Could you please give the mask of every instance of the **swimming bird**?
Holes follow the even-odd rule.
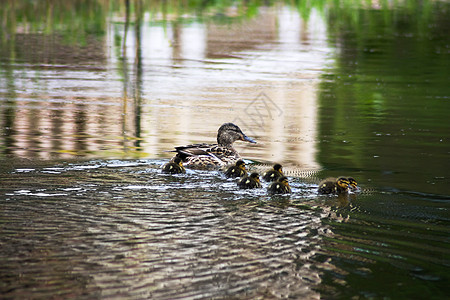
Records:
[[[246,189],[261,188],[262,186],[259,179],[259,174],[257,173],[251,173],[250,176],[246,176],[240,179],[238,183],[238,187],[241,189]]]
[[[178,157],[174,157],[173,159],[163,166],[162,171],[164,173],[177,174],[184,173],[186,172],[184,167],[182,163],[182,160]]]
[[[347,193],[348,191],[349,185],[349,181],[347,178],[343,177],[335,178],[331,177],[325,179],[319,183],[318,193],[321,194],[331,194],[333,193],[338,194]]]
[[[173,152],[177,152],[176,156],[183,160],[185,167],[200,169],[216,169],[234,163],[240,159],[240,155],[233,147],[233,143],[238,140],[245,141],[252,143],[257,143],[254,140],[246,136],[238,126],[232,123],[225,123],[218,128],[217,140],[217,144],[207,144],[205,143],[174,147],[176,148]]]
[[[282,167],[281,164],[275,164],[273,167],[273,169],[269,170],[263,174],[263,179],[268,182],[276,181],[277,180],[284,175],[282,171]]]
[[[246,166],[244,161],[241,159],[239,160],[238,160],[234,166],[229,167],[227,171],[225,173],[226,177],[230,178],[243,177],[247,175],[247,171],[245,167]]]
[[[283,176],[279,178],[278,179],[278,180],[270,184],[270,185],[268,188],[268,190],[269,194],[284,194],[291,193],[291,189],[289,185],[287,177]]]

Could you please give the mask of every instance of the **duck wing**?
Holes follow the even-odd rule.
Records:
[[[203,143],[201,144],[194,144],[183,146],[176,147],[172,152],[177,152],[176,156],[182,159],[186,166],[192,167],[197,166],[201,168],[216,168],[225,165],[234,163],[240,157],[238,153],[232,148],[221,146],[217,144],[209,144]]]
[[[175,150],[171,151],[172,152],[177,152],[177,156],[184,160],[188,157],[191,156],[195,156],[208,155],[211,153],[211,149],[215,146],[217,146],[217,144],[198,143],[200,144],[193,144],[182,146],[175,147]]]

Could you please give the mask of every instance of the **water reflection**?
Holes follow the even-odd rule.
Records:
[[[443,54],[440,50],[443,44],[449,45],[450,41],[447,34],[448,24],[444,25],[438,12],[446,5],[438,2],[434,5],[424,1],[423,6],[426,13],[418,16],[411,8],[384,10],[350,11],[342,10],[340,17],[330,14],[329,28],[330,40],[341,45],[335,57],[336,63],[330,73],[324,74],[319,99],[320,130],[319,137],[321,144],[318,154],[318,159],[323,165],[339,169],[348,167],[353,170],[374,170],[365,180],[371,180],[381,186],[399,189],[420,191],[428,193],[449,194],[444,178],[448,180],[449,173],[446,167],[441,163],[449,153],[448,141],[450,128],[446,115],[450,108],[448,101],[444,101],[450,93],[448,85],[442,83],[441,78],[449,78],[448,54]],[[347,24],[344,31],[338,30],[343,23]],[[429,26],[421,26],[425,21]]]
[[[299,154],[308,157],[295,157],[297,152],[291,151],[290,161],[299,161],[309,166],[315,166],[313,137],[315,133],[314,99],[309,97],[314,94],[315,82],[311,80],[315,76],[307,74],[299,74],[300,79],[289,79],[289,83],[284,83],[287,74],[278,74],[279,69],[284,72],[309,72],[300,65],[296,65],[284,58],[295,55],[298,62],[309,58],[295,52],[301,46],[297,39],[280,41],[279,34],[271,24],[278,22],[284,24],[282,28],[289,27],[290,22],[298,23],[298,15],[282,11],[277,15],[272,12],[259,16],[250,22],[223,25],[211,24],[190,26],[189,33],[200,37],[206,35],[206,49],[202,47],[202,39],[195,48],[189,47],[189,56],[176,63],[183,63],[182,67],[167,70],[163,77],[147,81],[146,89],[156,96],[148,102],[150,111],[144,106],[144,116],[148,119],[147,124],[157,124],[165,129],[161,131],[155,130],[161,135],[168,135],[174,132],[181,133],[174,136],[174,144],[181,144],[209,139],[214,139],[217,123],[233,120],[239,120],[239,125],[254,136],[259,137],[259,141],[269,153],[264,155],[263,151],[253,152],[251,148],[243,149],[249,157],[271,160],[276,159],[281,160],[286,159],[287,150],[284,145],[288,136],[293,136],[283,124],[289,124],[295,130],[311,133],[310,142],[294,140],[293,147],[305,145],[306,151]],[[148,57],[148,67],[151,68],[165,60],[170,64],[170,59],[161,55],[170,53],[170,44],[164,43],[166,50],[158,50],[160,43],[144,43],[149,48],[143,52],[155,53],[155,57]],[[247,33],[243,28],[252,32],[258,26],[258,34],[244,44],[236,43],[236,38],[245,39]],[[157,150],[158,144],[149,146],[148,153],[161,153],[162,148],[173,146],[165,145]],[[177,76],[184,79],[166,83],[161,82]],[[274,49],[270,50],[260,49],[262,44],[273,45]],[[179,48],[184,49],[188,46],[182,42],[175,42]],[[207,60],[205,65],[197,60],[202,57]],[[208,81],[198,80],[204,76],[208,77]],[[266,107],[271,103],[276,103],[276,107]],[[161,89],[161,84],[167,84],[167,88]],[[259,27],[259,22],[269,25]],[[175,88],[178,92],[168,94]],[[189,67],[190,72],[186,73],[184,69]],[[303,110],[308,107],[312,112]],[[271,79],[264,78],[271,74]],[[299,37],[293,33],[292,38]],[[180,53],[188,53],[182,49]],[[299,29],[294,27],[291,32]],[[224,51],[229,51],[224,57]],[[305,119],[304,123],[298,122]]]
[[[105,36],[90,40],[87,46],[67,45],[57,37],[52,39],[44,56],[32,53],[20,54],[26,61],[16,72],[13,91],[22,91],[15,98],[15,115],[27,114],[30,120],[18,117],[24,124],[12,124],[13,128],[22,127],[13,138],[17,141],[4,147],[19,156],[68,157],[72,155],[91,156],[142,156],[159,157],[174,145],[203,141],[214,141],[218,125],[233,120],[259,140],[259,147],[238,149],[248,158],[299,163],[308,167],[318,167],[315,160],[316,108],[315,104],[318,69],[326,59],[324,20],[313,10],[308,21],[302,20],[297,13],[283,7],[262,9],[255,17],[235,23],[184,23],[174,22],[163,24],[139,22],[144,16],[125,14],[125,23],[107,22]],[[44,67],[61,63],[51,52],[70,57],[58,68]],[[26,41],[37,46],[43,43],[32,39]],[[27,46],[19,42],[15,46],[24,51]],[[40,35],[41,39],[46,40],[54,36]],[[137,19],[131,27],[129,18]],[[111,20],[118,20],[121,16],[113,16]],[[64,115],[64,123],[57,117]],[[55,129],[56,125],[60,130],[57,136]],[[305,44],[306,36],[312,39]],[[311,28],[311,35],[304,34]],[[54,113],[60,104],[60,112]],[[100,67],[92,70],[92,65]]]

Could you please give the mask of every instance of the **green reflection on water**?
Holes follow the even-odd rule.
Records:
[[[447,194],[448,169],[443,162],[449,154],[448,144],[450,128],[448,120],[450,87],[447,82],[450,77],[449,35],[450,25],[448,18],[449,4],[439,2],[423,2],[420,6],[407,3],[396,9],[347,9],[343,7],[330,10],[328,27],[331,43],[338,45],[334,66],[323,77],[319,99],[320,131],[319,162],[327,168],[344,168],[374,172],[363,175],[380,185],[425,192]]]
[[[65,43],[85,45],[88,43],[88,35],[93,34],[101,37],[105,32],[105,23],[106,11],[103,5],[98,1],[16,1],[10,0],[1,2],[0,11],[5,30],[0,31],[0,40],[3,42],[9,41],[14,42],[14,37],[10,34],[25,33],[23,34],[33,33],[52,34],[55,32],[63,33]]]
[[[106,31],[106,18],[112,17],[116,23],[127,22],[122,19],[114,19],[114,17],[129,14],[132,22],[143,21],[138,17],[145,13],[150,21],[156,23],[179,22],[189,22],[193,20],[201,22],[211,21],[220,23],[235,22],[244,18],[252,18],[259,14],[260,8],[277,5],[287,5],[297,9],[303,18],[307,20],[313,8],[323,12],[327,4],[333,2],[324,0],[316,1],[263,1],[257,0],[243,1],[229,0],[199,1],[195,0],[187,1],[172,0],[168,1],[140,0],[141,1],[115,0],[110,1],[90,0],[52,1],[48,0],[36,2],[30,1],[24,1],[4,0],[0,9],[0,13],[3,17],[3,29],[0,33],[0,40],[4,42],[13,38],[12,34],[22,31],[26,33],[36,33],[51,34],[56,32],[64,35],[66,43],[87,45],[87,35],[94,34],[102,37]]]

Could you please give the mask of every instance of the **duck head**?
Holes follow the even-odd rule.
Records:
[[[257,143],[254,140],[246,136],[238,126],[232,123],[224,123],[218,130],[217,141],[220,146],[230,146],[232,145],[234,141],[238,140],[247,141],[251,143]]]

